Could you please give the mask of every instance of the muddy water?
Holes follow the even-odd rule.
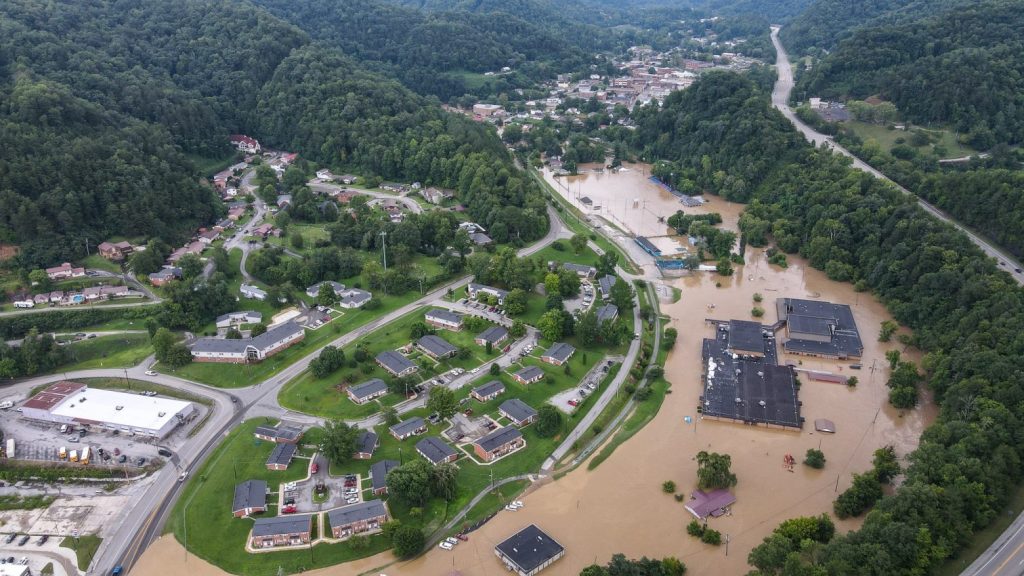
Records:
[[[850,485],[850,474],[868,469],[874,449],[892,443],[901,457],[914,448],[923,429],[934,418],[935,410],[929,403],[911,412],[898,412],[887,405],[885,351],[894,345],[875,342],[880,324],[890,316],[870,295],[855,293],[849,285],[834,283],[799,259],[791,258],[788,270],[768,265],[762,249],[747,251],[747,262],[731,279],[701,273],[668,281],[683,291],[680,302],[661,305],[680,337],[665,366],[673,388],[657,417],[596,469],[588,472],[584,466],[522,497],[526,507],[517,512],[502,512],[452,552],[434,549],[421,558],[380,570],[389,575],[443,575],[455,568],[467,575],[504,575],[508,573],[494,555],[493,546],[528,523],[536,523],[567,548],[566,556],[544,572],[553,575],[574,575],[591,562],[605,563],[617,551],[632,557],[675,556],[685,561],[693,574],[746,574],[746,555],[784,518],[830,512],[835,496]],[[800,362],[800,367],[858,376],[858,387],[811,381],[804,375],[800,395],[807,424],[802,432],[781,431],[703,419],[687,425],[683,418],[694,415],[700,392],[700,339],[714,335],[704,318],[749,319],[754,292],[764,295],[765,323],[775,322],[774,300],[779,297],[817,298],[851,305],[865,345],[862,370],[850,371],[848,362],[786,356],[780,359]],[[679,491],[688,493],[696,487],[695,454],[701,450],[729,453],[739,482],[734,491],[738,499],[730,516],[710,520],[709,525],[729,536],[729,546],[709,547],[684,533],[691,518],[682,505],[661,491],[662,481],[675,480]],[[181,546],[166,538],[148,552],[139,566],[160,567],[159,574],[216,574],[184,566]],[[819,448],[826,454],[827,466],[819,472],[798,464],[792,472],[783,468],[783,457],[790,453],[800,461],[808,448]],[[650,208],[663,193],[655,187],[640,188],[646,177],[638,170],[632,185],[620,184],[621,173],[610,179],[618,193],[644,194]],[[322,570],[317,574],[359,574],[392,561],[387,553],[354,563]],[[739,210],[719,200],[698,211],[721,211],[727,228],[735,228]],[[817,434],[812,427],[816,417],[834,420],[837,434]],[[858,527],[859,520],[836,521],[840,532]],[[583,193],[596,199],[602,187]],[[677,210],[678,202],[659,205]],[[638,230],[654,233],[644,222]],[[581,176],[585,184],[598,175]]]

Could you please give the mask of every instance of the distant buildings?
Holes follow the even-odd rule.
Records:
[[[454,356],[458,353],[458,348],[437,335],[427,334],[416,341],[416,347],[428,356],[436,360],[440,360],[450,358]]]
[[[267,483],[263,480],[249,480],[235,486],[232,508],[232,512],[235,517],[251,516],[266,511]]]
[[[303,435],[303,430],[300,426],[296,425],[280,422],[275,426],[265,425],[258,426],[254,431],[254,437],[258,439],[276,443],[298,444]]]
[[[98,249],[100,255],[107,260],[120,261],[133,253],[134,249],[130,243],[125,241],[115,243],[109,242],[103,242],[99,244]]]
[[[820,301],[782,298],[776,302],[779,321],[785,323],[787,340],[783,342],[784,349],[791,353],[841,359],[862,357],[863,345],[850,306]]]
[[[508,294],[508,291],[501,289],[474,283],[470,283],[467,288],[467,292],[470,298],[479,299],[481,295],[494,297],[499,305],[503,305],[504,301]]]
[[[616,305],[612,304],[607,304],[598,308],[596,314],[598,325],[608,322],[614,321],[618,315],[618,309]]]
[[[169,266],[165,266],[159,271],[148,275],[148,279],[153,286],[163,286],[175,280],[182,278],[182,269],[177,267]]]
[[[267,298],[267,292],[255,286],[242,283],[240,286],[240,292],[243,297],[250,299],[254,299],[263,301]]]
[[[59,280],[71,278],[84,277],[86,272],[84,267],[74,267],[69,263],[65,262],[59,266],[48,268],[45,271],[50,280]]]
[[[481,402],[485,402],[490,400],[505,392],[505,387],[503,383],[497,380],[494,380],[471,390],[470,395],[474,398]]]
[[[371,485],[372,491],[375,496],[381,496],[388,493],[388,489],[386,481],[387,473],[400,465],[399,461],[389,460],[381,460],[371,465],[370,469]]]
[[[362,430],[357,437],[355,449],[353,455],[354,459],[371,459],[375,451],[379,446],[379,437],[375,432],[368,430]]]
[[[292,322],[288,322],[270,329],[258,336],[248,338],[236,339],[215,338],[211,337],[200,338],[191,345],[191,351],[194,361],[201,362],[249,363],[261,361],[295,344],[303,339],[306,331],[299,325]]]
[[[290,443],[277,443],[266,461],[266,469],[278,471],[287,469],[297,450],[297,445]]]
[[[354,535],[377,531],[389,518],[387,508],[381,500],[371,500],[334,509],[327,512],[327,518],[332,537],[336,539],[346,539]]]
[[[496,347],[508,339],[509,333],[507,329],[501,326],[491,326],[475,337],[475,343],[481,346],[492,345],[492,347]]]
[[[257,518],[253,526],[250,539],[250,547],[254,549],[263,549],[282,546],[297,546],[309,544],[313,515],[306,515],[289,515]]]
[[[441,189],[433,187],[428,187],[428,188],[421,190],[420,193],[424,198],[426,200],[432,204],[439,205],[448,200],[454,197],[454,191],[450,190]]]
[[[427,428],[425,421],[420,417],[414,417],[407,420],[399,422],[389,428],[389,432],[398,440],[403,440],[408,437],[426,432]]]
[[[215,323],[217,328],[228,328],[233,326],[237,326],[245,324],[256,324],[261,323],[263,318],[262,313],[254,311],[238,311],[228,313],[217,317]]]
[[[258,141],[248,136],[240,134],[233,134],[229,136],[229,142],[239,150],[250,154],[261,153],[261,147]]]

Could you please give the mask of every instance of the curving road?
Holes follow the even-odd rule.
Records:
[[[345,191],[350,191],[376,199],[397,201],[402,204],[411,212],[419,214],[424,211],[422,206],[413,199],[398,195],[384,192],[375,191],[359,188],[354,188],[330,183],[326,183],[318,179],[313,179],[308,184],[309,188],[316,193],[327,194]]]
[[[937,218],[951,225],[964,234],[987,255],[1006,265],[1002,268],[1020,285],[1024,285],[1024,272],[1019,261],[958,222],[949,215],[928,202],[919,198],[907,189],[894,182],[882,173],[858,158],[836,142],[831,136],[821,134],[797,118],[788,103],[794,83],[792,69],[787,54],[778,37],[780,27],[772,27],[771,38],[777,53],[776,66],[778,77],[772,93],[772,104],[815,146],[823,145],[835,152],[851,159],[853,167],[886,181],[902,192],[915,197],[920,207]]]

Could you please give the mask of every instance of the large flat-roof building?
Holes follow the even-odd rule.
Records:
[[[863,345],[850,306],[827,302],[799,299],[781,298],[776,301],[776,307],[780,323],[785,323],[787,340],[783,342],[784,351],[791,353],[842,359],[862,357]]]
[[[728,324],[728,349],[736,354],[764,357],[766,348],[765,337],[766,328],[757,322],[738,320],[731,320]]]
[[[159,438],[163,438],[179,425],[197,414],[196,407],[190,402],[173,399],[124,393],[110,390],[90,389],[86,384],[69,381],[62,381],[48,387],[34,396],[22,405],[22,417],[61,424],[83,424]]]
[[[704,389],[700,399],[700,410],[705,417],[715,417],[739,421],[750,424],[762,424],[801,429],[803,423],[794,372],[791,367],[775,365],[769,358],[750,355],[741,356],[732,350],[730,332],[719,330],[715,339],[704,339],[702,352]],[[765,351],[772,359],[775,355],[774,341],[770,341]]]
[[[520,576],[533,576],[541,571],[566,554],[564,547],[533,524],[531,524],[497,545],[494,550],[496,554],[509,570],[514,572]]]

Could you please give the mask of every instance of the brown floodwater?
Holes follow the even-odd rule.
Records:
[[[516,512],[502,512],[450,552],[435,548],[419,559],[374,570],[394,560],[389,553],[314,573],[337,575],[366,573],[447,575],[453,568],[467,575],[504,575],[508,573],[492,552],[496,544],[529,523],[535,523],[566,547],[566,556],[543,573],[554,575],[574,575],[590,563],[606,563],[613,553],[652,557],[677,556],[687,564],[691,574],[746,574],[746,555],[784,519],[831,512],[835,496],[850,485],[851,473],[869,469],[873,450],[891,443],[901,457],[916,447],[920,434],[937,413],[927,396],[916,410],[896,411],[887,404],[885,351],[900,346],[876,342],[880,323],[891,316],[870,294],[858,294],[848,285],[833,282],[798,258],[791,258],[787,270],[769,265],[762,249],[747,249],[747,263],[731,279],[702,272],[665,281],[683,290],[678,303],[661,305],[680,337],[665,366],[672,389],[657,417],[591,472],[584,466],[521,497],[526,507]],[[803,368],[858,376],[856,388],[802,378],[800,397],[807,423],[802,431],[771,430],[723,421],[697,419],[686,425],[685,416],[695,417],[700,391],[700,340],[715,333],[704,319],[750,319],[754,293],[763,294],[766,325],[775,322],[774,300],[781,297],[822,299],[851,306],[865,346],[862,371],[851,371],[848,362],[780,355],[780,361],[794,360]],[[660,490],[663,481],[674,480],[681,494],[696,489],[696,454],[700,449],[730,454],[738,483],[734,490],[737,500],[729,516],[709,520],[709,526],[729,536],[729,546],[708,547],[687,535],[684,528],[692,518],[682,504]],[[683,206],[655,186],[643,186],[646,177],[638,167],[635,172],[580,175],[586,196],[596,199],[629,193],[648,200],[647,206],[678,209]],[[180,545],[166,537],[144,555],[138,574],[220,574],[194,569],[198,561],[192,557],[186,567]],[[782,465],[786,453],[802,460],[807,448],[820,448],[828,460],[823,471],[797,465],[791,472]],[[735,229],[740,207],[712,198],[710,205],[692,211],[717,211],[723,214],[725,228]],[[836,424],[836,434],[819,434],[812,429],[815,418],[828,418]],[[840,532],[856,528],[861,520],[835,521]],[[636,225],[651,235],[650,220]],[[629,203],[620,217],[629,226]],[[903,355],[918,359],[912,350]]]

